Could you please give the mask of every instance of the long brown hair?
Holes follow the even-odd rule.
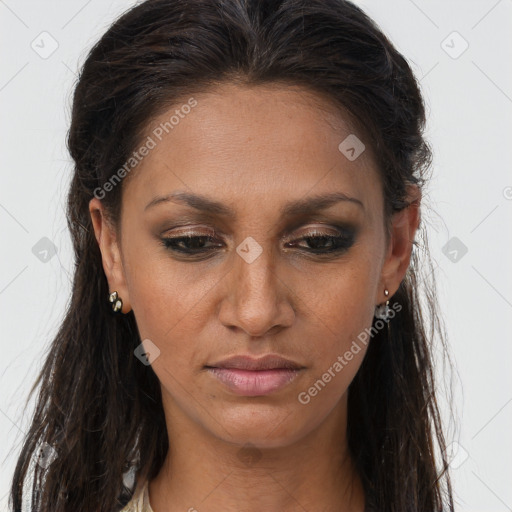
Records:
[[[138,480],[157,476],[169,448],[159,382],[151,367],[140,364],[132,352],[141,342],[133,314],[114,316],[107,301],[109,291],[88,208],[89,201],[125,163],[139,143],[149,121],[183,99],[221,83],[258,84],[279,83],[307,88],[345,110],[361,129],[374,152],[383,186],[387,227],[393,214],[406,206],[406,187],[412,183],[424,189],[431,164],[431,150],[424,138],[425,108],[418,84],[407,62],[370,18],[351,2],[338,0],[150,0],[137,5],[117,20],[88,54],[76,84],[67,144],[75,165],[67,202],[67,219],[74,247],[75,267],[69,307],[29,396],[39,387],[35,411],[15,469],[10,498],[14,512],[22,510],[22,491],[29,495],[33,512],[109,512],[123,508],[134,490],[122,477],[131,469]],[[435,281],[420,274],[431,266],[423,218],[420,224],[420,242],[414,241],[410,266],[393,300],[403,306],[387,329],[379,329],[373,337],[361,367],[349,388],[348,415],[348,444],[364,485],[367,503],[380,511],[427,512],[454,510],[443,435],[434,384],[432,343],[438,338],[445,349],[445,335],[437,310]],[[113,222],[118,226],[123,183],[101,197]],[[49,464],[36,463],[38,455],[51,460]]]

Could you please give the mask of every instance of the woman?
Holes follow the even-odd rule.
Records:
[[[90,52],[76,85],[68,143],[75,167],[68,198],[68,219],[77,260],[70,307],[34,387],[40,386],[37,408],[14,474],[11,498],[14,510],[21,510],[23,485],[35,511],[296,511],[442,511],[454,509],[434,386],[430,338],[421,308],[418,247],[428,256],[426,245],[417,244],[421,199],[431,155],[423,136],[424,104],[409,65],[361,9],[344,0],[294,0],[284,1],[148,0],[130,10],[115,23]],[[438,328],[434,289],[425,287],[433,325]]]

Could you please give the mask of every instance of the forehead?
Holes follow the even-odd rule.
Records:
[[[368,144],[356,160],[351,161],[339,149],[340,144],[349,137],[363,138],[362,134],[356,133],[346,117],[328,101],[305,89],[277,84],[251,87],[226,84],[193,96],[193,102],[187,97],[148,123],[143,139],[151,138],[153,147],[138,165],[129,182],[127,194],[134,200],[149,202],[153,197],[179,189],[215,197],[220,201],[233,205],[251,200],[263,202],[337,190],[352,196],[362,196],[371,204],[380,204],[380,184]]]

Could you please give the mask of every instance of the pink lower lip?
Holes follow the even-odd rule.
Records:
[[[226,385],[237,394],[247,396],[258,396],[268,394],[283,388],[297,376],[300,370],[292,369],[251,370],[245,370],[230,368],[208,368],[209,372]]]

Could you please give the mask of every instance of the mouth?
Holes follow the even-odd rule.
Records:
[[[236,356],[205,366],[206,371],[236,394],[244,396],[264,396],[282,389],[298,376],[299,372],[305,368],[295,362],[276,355],[268,355],[258,359],[248,356]]]

